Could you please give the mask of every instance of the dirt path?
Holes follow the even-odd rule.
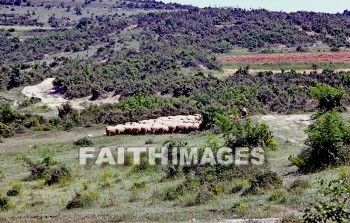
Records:
[[[105,98],[92,101],[90,100],[91,96],[77,99],[69,100],[65,99],[62,95],[53,93],[55,92],[53,82],[56,78],[47,78],[42,82],[36,85],[32,86],[28,86],[23,89],[22,92],[26,97],[32,97],[39,98],[43,104],[47,104],[50,107],[55,109],[59,107],[63,104],[69,102],[73,108],[78,109],[83,109],[92,104],[96,104],[98,105],[108,103],[118,103],[120,96],[113,96],[113,93],[109,95]]]
[[[271,114],[269,115],[256,116],[258,120],[267,123],[270,127],[275,137],[278,137],[290,142],[301,145],[303,144],[307,137],[304,131],[313,121],[312,120],[311,114],[286,115],[273,115]]]

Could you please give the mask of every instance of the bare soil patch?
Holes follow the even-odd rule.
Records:
[[[107,97],[98,99],[93,101],[90,100],[91,97],[88,97],[70,100],[65,99],[63,95],[55,93],[55,89],[53,84],[54,78],[47,78],[42,82],[36,85],[26,87],[22,90],[22,94],[30,98],[32,97],[39,98],[43,104],[47,104],[50,108],[58,108],[63,104],[69,102],[73,108],[78,109],[83,109],[87,107],[92,104],[101,105],[99,104],[114,103],[118,103],[120,97],[119,95],[115,96],[112,94]]]
[[[305,62],[314,63],[329,62],[333,62],[350,63],[350,52],[312,52],[307,53],[298,53],[276,54],[261,54],[247,55],[229,56],[219,57],[217,62],[224,63],[245,63],[262,64],[266,63],[271,64],[288,63]]]

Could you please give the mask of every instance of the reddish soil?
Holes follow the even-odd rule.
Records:
[[[230,56],[226,56],[218,58],[218,61],[222,63],[246,63],[261,64],[266,63],[270,64],[289,63],[302,62],[306,63],[329,62],[339,62],[350,63],[350,52],[318,52],[316,53],[297,53],[275,54],[260,54],[248,55]]]

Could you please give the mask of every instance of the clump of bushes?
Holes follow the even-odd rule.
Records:
[[[132,191],[137,191],[142,190],[146,188],[146,182],[144,181],[140,182],[135,182],[131,188],[129,189]]]
[[[312,207],[306,209],[303,218],[303,222],[307,223],[330,222],[350,222],[350,217],[349,213],[350,205],[349,201],[350,195],[350,185],[349,181],[350,177],[349,171],[343,169],[340,173],[340,177],[336,179],[328,181],[323,178],[319,179],[320,189],[318,190],[319,200],[312,205]]]
[[[335,88],[327,84],[317,83],[314,87],[310,87],[310,92],[312,96],[313,97],[319,100],[319,108],[323,111],[329,111],[333,110],[333,109],[341,106],[341,100],[344,94],[344,88],[342,87]]]
[[[85,191],[82,193],[76,193],[72,200],[70,200],[66,206],[66,209],[70,209],[83,208],[90,207],[93,203],[93,202],[97,200],[99,196],[98,192],[91,192]]]
[[[152,144],[154,143],[154,139],[152,138],[148,139],[145,141],[146,146],[147,145]]]
[[[41,160],[35,161],[33,161],[27,157],[22,157],[23,160],[28,167],[30,172],[30,174],[28,178],[29,180],[33,180],[44,179],[46,184],[50,186],[57,183],[61,183],[69,181],[71,177],[71,170],[61,163],[57,161],[54,157],[51,152],[47,152],[42,155]]]
[[[23,188],[23,184],[20,182],[12,182],[11,184],[11,188],[7,193],[8,196],[17,196],[21,193]]]
[[[272,201],[278,203],[286,203],[287,199],[286,191],[282,189],[280,189],[273,191],[273,192],[268,199],[270,201]]]
[[[300,195],[303,194],[304,190],[310,188],[311,186],[311,184],[309,180],[299,179],[295,179],[297,180],[293,181],[291,185],[289,186],[288,191],[289,192]]]
[[[337,166],[347,164],[349,164],[350,156],[350,125],[342,118],[338,112],[334,111],[330,111],[318,118],[318,120],[307,129],[308,137],[306,144],[308,148],[302,151],[296,158],[292,159],[293,164],[297,166],[302,172],[309,172],[321,170],[328,167]]]
[[[251,180],[250,184],[251,184],[249,188],[241,195],[245,196],[251,194],[262,194],[267,190],[278,189],[282,187],[283,182],[280,176],[277,175],[277,173],[270,171],[263,173],[256,176],[255,179]]]
[[[109,170],[104,170],[103,173],[100,174],[100,179],[99,183],[102,188],[106,188],[111,187],[112,181],[112,172]]]
[[[78,140],[75,142],[74,141],[74,145],[82,147],[89,147],[94,145],[93,141],[87,137],[83,137],[85,138],[82,138]]]
[[[5,209],[9,208],[9,198],[6,197],[1,195],[0,193],[0,210],[7,210]]]
[[[11,127],[5,124],[0,122],[0,137],[7,138],[12,137],[14,134],[14,132]]]

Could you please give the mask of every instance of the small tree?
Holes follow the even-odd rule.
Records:
[[[316,87],[311,87],[309,88],[312,96],[313,97],[319,100],[319,108],[323,111],[329,111],[337,107],[341,107],[341,100],[343,96],[344,92],[344,88],[342,87],[335,88],[329,85],[320,83],[316,83]]]
[[[305,150],[301,152],[294,162],[303,172],[309,172],[325,168],[329,166],[335,166],[342,165],[349,162],[350,152],[350,132],[349,125],[342,118],[338,112],[332,111],[322,116],[313,124],[307,129],[308,137],[306,143],[309,147]]]

